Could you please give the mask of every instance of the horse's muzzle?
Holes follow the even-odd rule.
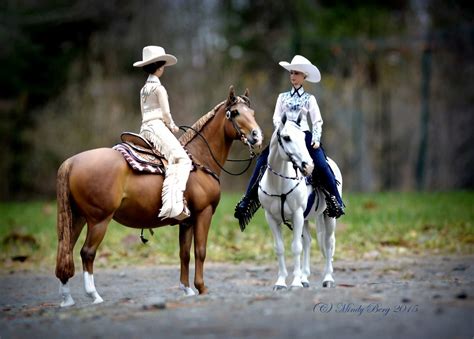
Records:
[[[250,145],[251,145],[258,148],[262,145],[263,139],[263,135],[260,129],[254,129],[248,134],[247,139]]]

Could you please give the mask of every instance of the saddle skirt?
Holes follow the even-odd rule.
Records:
[[[121,134],[122,142],[112,147],[114,149],[120,152],[124,157],[127,162],[135,171],[154,174],[165,175],[166,171],[167,161],[161,153],[154,149],[148,141],[138,134],[127,132]]]

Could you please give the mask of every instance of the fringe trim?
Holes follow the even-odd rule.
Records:
[[[150,141],[157,151],[164,155],[166,154],[163,151],[163,146],[164,146],[156,136],[155,133],[152,132],[148,130],[144,130],[140,133],[146,140]]]
[[[168,167],[165,179],[163,183],[162,192],[162,207],[158,216],[162,218],[173,218],[181,214],[184,209],[184,192],[189,174],[190,170],[188,166],[181,164],[170,164]]]

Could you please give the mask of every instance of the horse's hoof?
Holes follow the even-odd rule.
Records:
[[[205,295],[209,294],[209,292],[207,288],[206,288],[199,290],[198,288],[198,295]]]
[[[195,296],[196,294],[192,288],[184,285],[185,284],[180,283],[179,285],[179,289],[183,291],[186,297]]]
[[[336,286],[334,281],[324,281],[322,285],[325,288],[335,288],[335,286]]]
[[[86,295],[93,300],[92,304],[99,304],[103,302],[104,301],[101,296],[96,292],[98,291],[94,291],[90,293],[86,292]]]
[[[98,304],[103,303],[104,300],[99,296],[98,297],[94,299],[93,304]]]
[[[309,286],[310,286],[308,282],[302,282],[303,287],[305,288],[309,288]]]
[[[282,285],[276,285],[273,287],[273,291],[276,291],[287,290],[287,287]]]
[[[69,296],[60,303],[60,307],[69,307],[75,305],[75,303],[72,297],[70,296]]]
[[[182,289],[184,293],[185,296],[188,297],[195,296],[196,294],[193,289],[189,287],[184,287],[186,288]]]

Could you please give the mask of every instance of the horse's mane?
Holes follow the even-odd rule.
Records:
[[[225,102],[226,101],[223,101],[215,106],[212,110],[204,115],[195,122],[192,127],[185,132],[179,139],[180,143],[184,146],[188,144],[197,134],[197,132],[200,132],[205,125],[214,117],[217,111]]]

